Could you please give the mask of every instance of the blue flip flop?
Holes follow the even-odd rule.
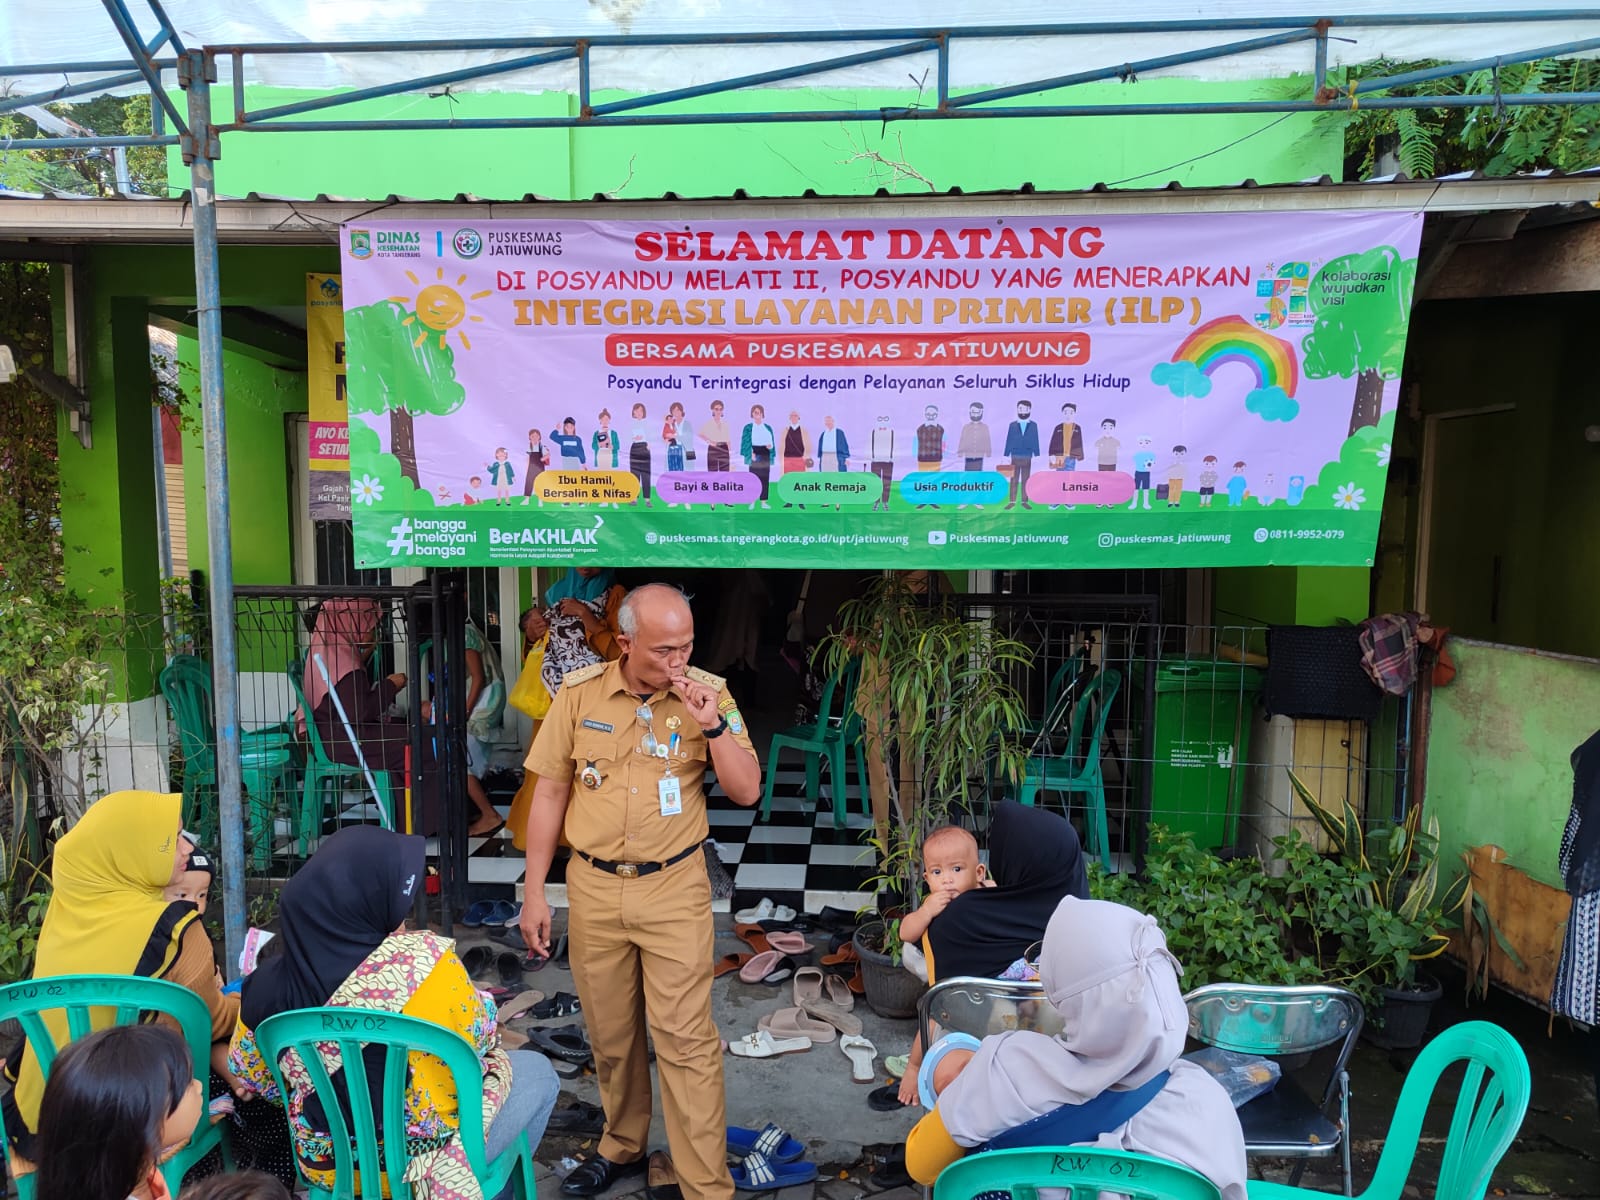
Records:
[[[460,923],[466,927],[473,928],[481,927],[489,922],[489,918],[505,902],[498,900],[480,900],[470,905],[461,916]]]
[[[774,1124],[769,1123],[760,1131],[742,1127],[726,1127],[726,1142],[728,1149],[741,1157],[746,1157],[754,1153],[763,1154],[771,1163],[786,1164],[802,1158],[806,1149],[805,1145]]]
[[[730,1172],[735,1188],[742,1191],[761,1192],[785,1188],[815,1181],[817,1177],[817,1169],[814,1164],[802,1162],[776,1164],[757,1151],[746,1156],[741,1164],[732,1168]]]

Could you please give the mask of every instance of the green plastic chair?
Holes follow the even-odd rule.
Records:
[[[1484,1021],[1469,1021],[1447,1028],[1424,1048],[1408,1071],[1371,1184],[1361,1194],[1361,1200],[1400,1200],[1411,1176],[1424,1118],[1444,1070],[1461,1061],[1467,1064],[1446,1139],[1437,1181],[1429,1180],[1435,1196],[1452,1200],[1483,1200],[1494,1170],[1514,1140],[1524,1118],[1530,1098],[1531,1078],[1526,1056],[1517,1041],[1501,1027]],[[1291,1200],[1320,1194],[1308,1190],[1262,1181],[1250,1181],[1247,1191],[1252,1200]]]
[[[287,673],[299,708],[305,717],[307,753],[303,770],[302,797],[296,836],[299,855],[304,856],[313,830],[320,832],[323,818],[329,804],[335,805],[348,783],[366,794],[368,790],[367,778],[361,767],[332,760],[326,750],[303,689],[303,663],[290,662]],[[392,785],[388,771],[373,766],[372,775],[389,828],[395,828]]]
[[[999,1150],[970,1154],[941,1171],[933,1190],[934,1200],[970,1200],[984,1193],[1006,1192],[1016,1200],[1034,1200],[1040,1189],[1048,1189],[1076,1200],[1097,1200],[1102,1192],[1129,1197],[1133,1200],[1221,1200],[1221,1192],[1211,1181],[1189,1168],[1170,1161],[1134,1153],[1090,1147],[1067,1147]]]
[[[1104,669],[1093,680],[1073,707],[1067,741],[1061,753],[1035,755],[1029,759],[1017,793],[1022,804],[1032,806],[1038,793],[1053,792],[1064,796],[1079,793],[1086,795],[1086,821],[1090,851],[1098,854],[1106,871],[1113,871],[1109,845],[1101,749],[1105,728],[1123,675],[1117,669]],[[1091,709],[1095,710],[1092,735],[1080,758],[1080,748],[1084,743],[1084,729]]]
[[[190,655],[178,655],[160,672],[159,687],[177,724],[183,763],[184,823],[197,829],[213,846],[216,842],[216,804],[202,806],[202,799],[216,796],[216,743],[211,671],[206,661]],[[241,777],[247,796],[248,821],[252,834],[251,866],[264,867],[271,859],[275,794],[290,781],[293,771],[292,740],[284,724],[241,733]]]
[[[866,785],[865,759],[861,744],[862,724],[853,718],[855,688],[859,673],[859,662],[853,659],[841,674],[830,676],[824,683],[815,720],[809,724],[793,726],[775,733],[771,740],[759,819],[765,821],[769,819],[780,754],[785,749],[798,750],[805,756],[806,796],[813,804],[820,796],[821,764],[825,760],[829,763],[835,827],[843,829],[846,824],[846,748],[853,743],[858,774],[862,785],[864,813]],[[838,715],[834,716],[834,700],[837,695],[842,700]]]
[[[1039,718],[1029,718],[1024,722],[1023,731],[1031,739],[1045,732],[1047,723],[1055,712],[1065,692],[1078,681],[1080,676],[1088,674],[1092,669],[1089,662],[1089,648],[1086,643],[1068,656],[1051,676],[1047,683],[1042,714]]]
[[[334,1043],[344,1064],[361,1063],[364,1046],[386,1046],[382,1087],[382,1127],[389,1131],[406,1129],[405,1100],[409,1075],[408,1056],[414,1050],[437,1058],[452,1075],[458,1098],[460,1138],[472,1170],[487,1196],[495,1196],[511,1181],[520,1200],[535,1200],[532,1152],[525,1130],[494,1162],[487,1162],[480,1098],[483,1088],[481,1065],[472,1046],[455,1032],[430,1022],[398,1014],[345,1007],[327,1007],[281,1013],[262,1022],[255,1031],[257,1046],[272,1072],[281,1096],[287,1096],[279,1058],[292,1049],[306,1068],[327,1119],[335,1164],[334,1189],[320,1189],[302,1178],[312,1196],[341,1200],[413,1200],[413,1189],[403,1180],[411,1156],[405,1136],[379,1140],[374,1101],[366,1070],[340,1070],[345,1087],[337,1090],[315,1046]],[[348,1090],[348,1109],[340,1102],[339,1091]],[[353,1132],[345,1119],[346,1110],[355,1123]]]
[[[114,1008],[113,1025],[139,1024],[148,1013],[162,1013],[178,1021],[195,1066],[196,1076],[204,1083],[208,1074],[212,1039],[210,1014],[198,994],[174,983],[134,976],[73,975],[37,978],[0,987],[0,1020],[18,1019],[46,1081],[63,1046],[92,1032],[91,1010]],[[234,1166],[231,1151],[224,1134],[224,1123],[213,1124],[204,1109],[189,1143],[164,1164],[161,1171],[174,1196],[179,1193],[184,1175],[212,1150],[220,1148],[227,1168]],[[52,1011],[64,1011],[68,1027],[67,1043],[57,1043],[41,1014]],[[14,1179],[19,1200],[33,1200],[35,1185],[32,1173]],[[0,1128],[8,1170],[11,1166],[10,1140]]]

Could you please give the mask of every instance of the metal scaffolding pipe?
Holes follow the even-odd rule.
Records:
[[[199,372],[201,387],[209,565],[209,588],[217,789],[219,804],[226,955],[230,975],[236,970],[246,931],[244,823],[238,697],[238,663],[235,633],[229,478],[228,474],[219,259],[213,161],[217,153],[217,141],[211,125],[210,73],[215,69],[204,52],[191,52],[180,66],[180,84],[187,89],[189,133],[184,142],[185,156],[190,162]]]

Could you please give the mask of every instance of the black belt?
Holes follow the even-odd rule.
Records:
[[[701,843],[697,842],[662,862],[634,863],[616,862],[599,859],[581,851],[575,851],[579,857],[598,869],[625,878],[637,878],[654,874],[687,858],[701,848]]]

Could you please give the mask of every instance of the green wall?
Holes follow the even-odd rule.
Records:
[[[1149,188],[1177,180],[1188,186],[1295,181],[1343,170],[1340,123],[1306,114],[1281,119],[1275,114],[907,121],[884,126],[869,114],[918,102],[915,92],[785,89],[709,97],[677,106],[680,110],[713,112],[858,108],[868,116],[857,122],[567,130],[224,134],[216,184],[220,193],[310,196],[448,198],[463,192],[497,200],[532,193],[556,199],[586,199],[600,193],[630,197],[728,195],[741,187],[751,195],[848,194],[928,191],[928,185],[870,156],[907,164],[939,189],[1009,190],[1030,182],[1038,189],[1075,189],[1102,182]],[[464,118],[555,115],[575,113],[575,98],[562,94],[465,93],[444,97],[408,96],[375,100],[291,119]],[[1154,79],[1131,84],[1095,84],[1029,98],[1027,103],[1160,102],[1201,99],[1264,99],[1305,93],[1305,80],[1215,83]],[[247,89],[250,111],[316,96],[306,90]],[[170,156],[172,187],[187,178],[175,149]],[[595,104],[623,97],[623,93],[595,93]]]
[[[1219,625],[1263,626],[1271,624],[1332,625],[1342,620],[1359,621],[1370,615],[1371,571],[1365,568],[1309,567],[1223,568],[1215,572],[1213,590],[1214,621]],[[1247,649],[1264,653],[1264,638],[1256,633]]]
[[[1600,590],[1600,446],[1585,441],[1584,428],[1600,422],[1600,391],[1595,386],[1591,359],[1594,333],[1600,326],[1600,293],[1423,304],[1415,313],[1407,381],[1415,385],[1422,416],[1509,405],[1510,409],[1435,422],[1432,543],[1428,566],[1428,607],[1435,620],[1463,636],[1569,654],[1600,657],[1600,621],[1595,620],[1594,597]],[[1414,516],[1408,575],[1415,577],[1418,540]]]
[[[1572,794],[1571,752],[1593,733],[1600,708],[1600,662],[1553,658],[1528,651],[1456,640],[1450,643],[1459,670],[1454,682],[1433,692],[1428,750],[1425,812],[1440,819],[1440,860],[1446,877],[1462,869],[1460,855],[1468,846],[1494,844],[1506,849],[1510,863],[1545,884],[1563,886],[1556,867],[1559,845]]]

